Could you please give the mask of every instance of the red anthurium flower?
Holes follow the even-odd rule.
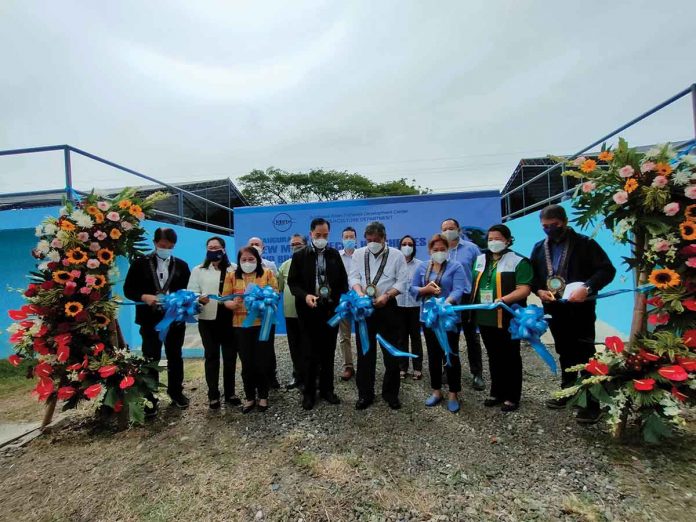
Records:
[[[9,355],[8,360],[12,365],[16,367],[20,364],[22,359],[18,356],[18,355],[14,354],[10,356]]]
[[[688,379],[688,375],[686,371],[682,367],[677,365],[671,366],[665,366],[659,369],[658,368],[658,373],[663,377],[672,381],[678,382],[683,381]]]
[[[650,378],[639,380],[633,379],[633,385],[636,391],[650,391],[654,389],[655,384],[655,380]]]
[[[53,372],[53,367],[49,364],[45,362],[41,362],[33,368],[33,373],[35,377],[42,378],[48,378]]]
[[[66,370],[71,371],[77,371],[81,369],[82,367],[82,363],[75,363],[66,367]]]
[[[696,348],[696,329],[692,329],[684,332],[682,339],[685,345],[690,348]]]
[[[684,255],[684,256],[688,257],[696,255],[696,244],[690,244],[680,250],[680,254]]]
[[[99,384],[95,384],[90,386],[83,391],[83,393],[87,398],[92,399],[99,395],[100,394],[102,390],[102,386]]]
[[[689,298],[683,301],[682,300],[682,305],[687,309],[691,311],[696,311],[696,299],[694,298]]]
[[[49,378],[41,378],[39,382],[35,388],[33,392],[37,395],[40,401],[45,401],[50,397],[54,390],[54,386],[53,381]]]
[[[33,347],[35,351],[41,355],[47,355],[50,353],[50,349],[46,342],[43,338],[35,338],[33,343]]]
[[[646,361],[653,362],[658,361],[661,357],[651,352],[649,352],[644,349],[640,349],[638,356],[642,358],[642,359]]]
[[[657,312],[659,313],[650,314],[648,320],[649,325],[658,326],[663,325],[668,323],[670,318],[669,313],[665,312]]]
[[[100,367],[98,371],[100,376],[103,378],[107,378],[115,374],[118,370],[118,366],[114,365],[106,365],[108,366],[104,366]]]
[[[675,387],[673,386],[671,390],[671,394],[678,400],[682,402],[686,401],[687,397],[687,395],[681,392]]]
[[[84,371],[82,371],[78,373],[78,380],[81,382],[85,380],[88,376],[88,372]]]
[[[21,329],[16,332],[10,336],[10,342],[13,343],[17,343],[21,342],[26,332],[26,331]]]
[[[688,372],[692,372],[696,371],[696,358],[680,357],[676,357],[677,361],[681,367],[685,369]]]
[[[605,344],[608,349],[613,352],[618,354],[624,352],[624,344],[622,340],[617,336],[610,336],[605,339]]]
[[[655,296],[648,299],[646,300],[647,304],[655,307],[660,308],[664,306],[664,303],[660,296]]]
[[[24,320],[26,321],[22,321],[19,323],[22,328],[26,329],[30,329],[34,324],[34,322],[30,320]]]
[[[59,346],[61,345],[65,345],[69,344],[72,338],[71,334],[67,333],[62,333],[57,335],[56,335],[54,339],[56,344]]]
[[[130,387],[134,384],[135,380],[132,376],[128,375],[122,379],[119,385],[120,389],[126,389]]]
[[[14,320],[23,320],[27,318],[27,314],[26,311],[19,309],[21,310],[9,310],[8,313],[9,317]]]
[[[105,345],[102,343],[97,343],[93,348],[93,355],[96,356],[102,352],[105,348]]]
[[[58,399],[61,400],[67,400],[74,396],[77,392],[77,390],[71,386],[66,386],[58,389],[57,394]]]
[[[59,362],[66,362],[68,359],[70,354],[70,350],[69,346],[65,345],[60,345],[57,350],[57,358]]]
[[[27,297],[33,297],[37,295],[38,291],[38,286],[35,284],[30,284],[26,290],[25,289],[24,295]]]
[[[45,281],[40,284],[41,289],[45,290],[49,290],[53,288],[55,284],[53,281]]]
[[[121,412],[123,408],[123,401],[121,400],[117,400],[119,401],[116,401],[113,407],[114,412],[117,413]]]
[[[595,359],[591,359],[585,367],[586,371],[593,375],[607,375],[609,371],[607,364],[602,363]]]

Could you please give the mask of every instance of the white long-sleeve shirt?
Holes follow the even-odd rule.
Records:
[[[193,268],[189,280],[187,289],[202,294],[206,294],[219,295],[220,275],[220,271],[211,264],[207,268],[203,268],[203,265],[199,265]],[[198,317],[199,320],[215,320],[217,315],[218,301],[211,299],[209,303],[202,306],[202,310]],[[231,265],[227,270],[228,273],[235,270]]]
[[[389,252],[383,273],[376,285],[377,287],[377,296],[382,295],[392,288],[396,289],[402,294],[407,293],[410,285],[408,277],[408,268],[404,257],[400,250],[389,247],[385,247],[376,258],[365,246],[356,250],[353,255],[351,271],[349,275],[349,284],[350,288],[357,284],[361,286],[364,292],[367,285],[372,283],[367,281],[365,270],[365,257],[367,254],[370,270],[370,278],[374,280],[379,270],[379,267],[388,248]]]

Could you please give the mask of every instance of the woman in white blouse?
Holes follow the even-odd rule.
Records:
[[[400,363],[400,379],[405,379],[408,373],[409,359],[413,363],[413,380],[422,380],[422,365],[423,353],[421,337],[420,303],[408,292],[397,295],[396,300],[400,317],[400,324],[399,347],[404,351],[409,352],[409,337],[410,339],[410,351],[419,357],[415,358],[402,357]],[[416,258],[416,246],[414,237],[407,235],[400,239],[400,249],[407,262],[409,282],[411,281],[416,270],[423,262]]]
[[[206,258],[204,262],[193,269],[189,280],[188,289],[204,295],[199,298],[202,308],[198,321],[199,332],[204,347],[205,365],[205,376],[208,388],[209,408],[218,410],[221,404],[219,387],[220,355],[222,351],[223,369],[223,386],[225,403],[238,406],[241,402],[235,393],[235,379],[237,350],[232,333],[232,312],[216,300],[212,300],[206,295],[220,295],[227,272],[234,269],[227,256],[224,239],[216,236],[208,239],[206,243]]]

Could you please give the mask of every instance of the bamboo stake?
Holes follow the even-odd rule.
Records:
[[[46,400],[46,407],[40,430],[41,428],[42,432],[51,422],[53,418],[57,402],[57,398],[56,394],[54,394]]]

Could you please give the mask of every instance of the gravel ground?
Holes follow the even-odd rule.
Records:
[[[524,391],[520,411],[506,414],[482,406],[486,393],[469,389],[470,376],[465,368],[462,410],[455,416],[442,407],[427,410],[423,404],[429,393],[427,367],[424,381],[405,380],[402,387],[403,409],[392,412],[382,400],[366,411],[355,411],[356,383],[337,382],[336,391],[344,403],[335,407],[321,401],[311,413],[302,411],[298,391],[274,391],[268,412],[242,415],[237,408],[208,411],[200,361],[187,361],[187,389],[193,403],[184,413],[167,407],[149,424],[123,432],[95,424],[90,409],[77,412],[65,428],[37,439],[23,449],[0,455],[0,520],[366,520],[696,520],[693,476],[696,469],[695,433],[691,432],[661,448],[644,448],[633,438],[621,446],[610,439],[603,424],[585,428],[576,424],[570,411],[548,411],[542,403],[556,387],[556,380],[530,350],[525,350]],[[289,381],[289,358],[284,337],[276,340],[281,382]]]

